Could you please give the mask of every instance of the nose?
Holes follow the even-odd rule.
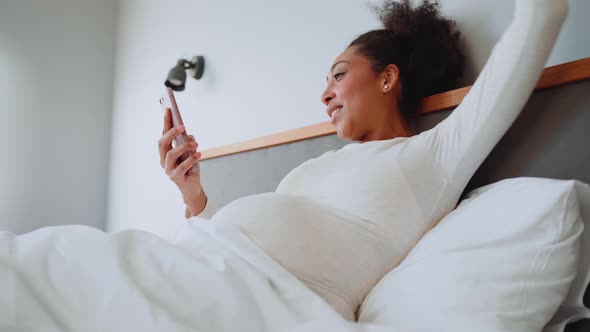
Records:
[[[321,101],[327,106],[332,99],[334,99],[335,95],[331,88],[330,84],[326,89],[321,96]]]

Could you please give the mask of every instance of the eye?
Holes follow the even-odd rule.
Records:
[[[340,72],[333,75],[333,76],[336,81],[339,81],[341,77],[346,73],[344,72]]]

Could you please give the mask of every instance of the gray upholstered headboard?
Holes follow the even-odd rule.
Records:
[[[465,190],[464,194],[477,187],[511,177],[528,176],[564,179],[577,179],[590,184],[590,80],[580,82],[534,92],[524,109],[516,121],[478,170]],[[343,140],[334,135],[317,138],[201,161],[202,182],[208,196],[219,208],[239,197],[263,192],[274,191],[283,177],[291,170],[310,158],[316,157],[329,150],[338,149],[351,142]],[[447,111],[425,115],[415,119],[411,126],[415,134],[433,127],[451,112]],[[568,327],[568,331],[590,331],[590,320],[575,323]],[[585,299],[586,305],[590,305],[590,294],[587,290]],[[583,259],[590,259],[590,253],[583,253]]]

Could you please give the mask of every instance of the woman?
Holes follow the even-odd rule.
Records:
[[[517,0],[514,19],[501,38],[469,93],[451,115],[431,130],[412,136],[405,118],[418,109],[421,99],[429,95],[453,88],[462,72],[463,56],[457,46],[459,36],[453,22],[439,16],[438,5],[424,1],[415,9],[405,0],[400,3],[388,1],[379,13],[386,29],[368,32],[354,40],[347,49],[336,58],[328,74],[328,85],[321,97],[339,137],[359,141],[303,163],[284,178],[275,192],[244,197],[229,204],[216,213],[201,187],[199,174],[185,174],[198,161],[200,154],[177,166],[176,160],[183,152],[195,150],[197,143],[171,148],[171,140],[181,132],[171,128],[167,113],[160,148],[161,165],[179,188],[192,215],[219,225],[237,227],[262,249],[327,302],[346,319],[355,321],[358,308],[367,294],[384,275],[397,266],[423,235],[455,207],[460,195],[473,174],[518,115],[538,81],[567,13],[567,0]]]

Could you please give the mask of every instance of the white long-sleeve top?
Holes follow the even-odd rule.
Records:
[[[349,144],[338,150],[332,150],[305,162],[290,172],[281,182],[275,192],[246,196],[230,203],[217,212],[210,201],[203,212],[190,220],[211,218],[213,224],[235,225],[270,256],[329,303],[345,318],[354,321],[356,311],[366,295],[383,276],[398,265],[420,238],[455,207],[462,192],[473,174],[514,121],[529,98],[543,70],[567,13],[567,0],[517,0],[513,20],[496,45],[474,85],[458,107],[444,120],[432,129],[411,137]]]

